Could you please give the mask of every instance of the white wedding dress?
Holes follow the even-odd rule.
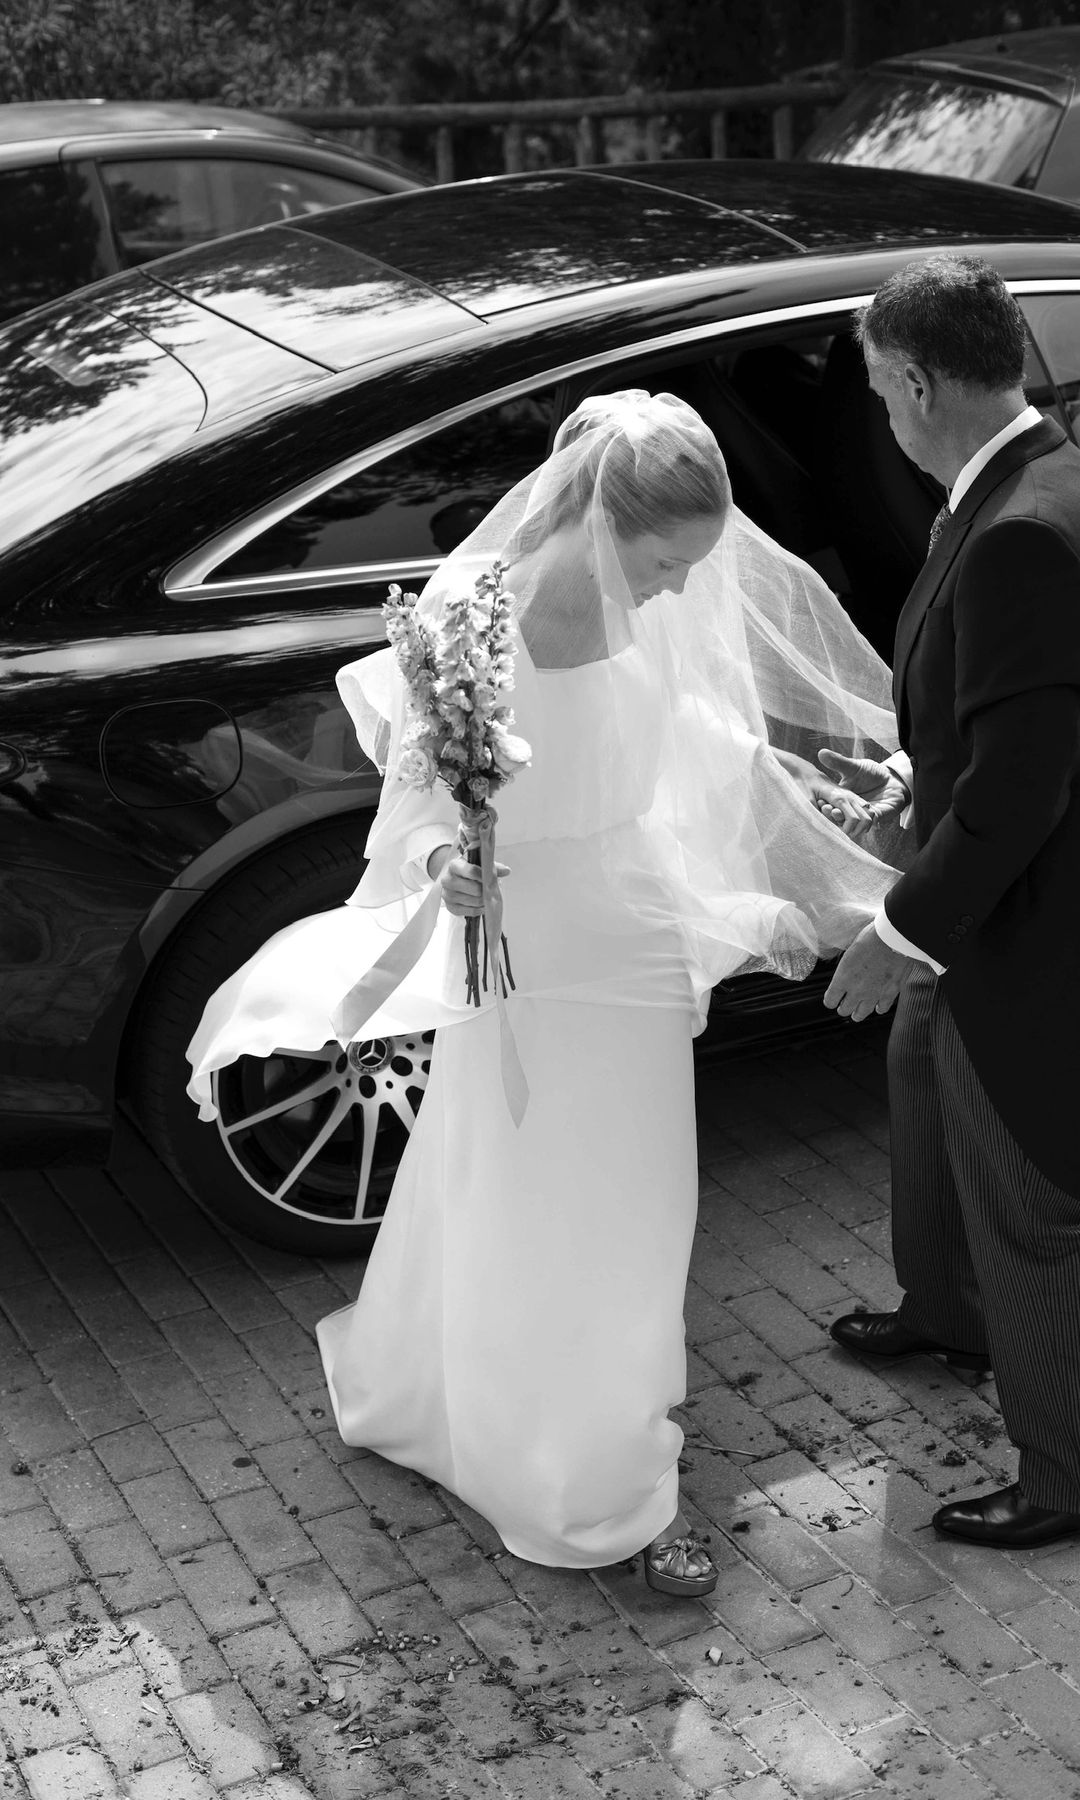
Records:
[[[689,972],[696,957],[685,925],[670,922],[662,840],[644,824],[654,800],[659,729],[657,682],[635,648],[603,662],[538,671],[521,650],[514,703],[534,761],[499,797],[498,857],[508,864],[504,920],[518,988],[508,1007],[531,1098],[521,1127],[514,1127],[501,1084],[499,1019],[490,992],[479,1011],[464,1006],[463,923],[444,911],[420,962],[362,1035],[438,1025],[429,1084],[356,1302],[319,1323],[318,1339],[341,1436],[441,1482],[491,1521],[512,1553],[542,1564],[590,1567],[627,1557],[655,1537],[675,1516],[681,1431],[667,1415],[686,1392],[682,1307],[697,1206],[692,1040],[707,1002]],[[282,930],[211,999],[192,1048],[192,1096],[211,1117],[210,1071],[242,1055],[324,1043],[330,1013],[421,897],[428,851],[455,834],[456,810],[443,790],[404,790],[390,815],[417,892],[405,907],[346,906]],[[708,923],[711,981],[744,963],[755,939],[764,950],[788,906],[768,894],[719,890]],[[787,782],[758,739],[736,729],[727,760],[741,815],[755,776]],[[636,722],[633,758],[611,736],[628,716]],[[338,677],[348,703],[351,670]]]

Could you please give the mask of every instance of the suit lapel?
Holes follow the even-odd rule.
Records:
[[[1065,434],[1055,421],[1046,419],[1006,443],[984,468],[964,495],[922,568],[899,615],[895,640],[893,691],[897,717],[901,718],[907,669],[922,623],[964,542],[982,505],[1003,481],[1031,461],[1067,442]]]

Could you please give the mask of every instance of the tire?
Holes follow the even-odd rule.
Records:
[[[184,1054],[210,993],[275,932],[298,919],[340,904],[355,886],[369,821],[360,819],[326,826],[291,839],[239,870],[206,899],[157,963],[141,996],[126,1058],[129,1103],[152,1147],[198,1202],[230,1227],[286,1251],[323,1256],[364,1253],[375,1238],[399,1159],[427,1083],[433,1032],[355,1043],[346,1055],[334,1039],[320,1052],[282,1052],[268,1059],[246,1057],[214,1076],[220,1119],[203,1123],[185,1092],[190,1071]]]

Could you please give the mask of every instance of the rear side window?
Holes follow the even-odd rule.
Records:
[[[352,475],[270,527],[214,570],[212,581],[308,570],[327,570],[387,561],[435,559],[450,553],[508,490],[546,459],[555,407],[554,388],[488,408]]]
[[[235,232],[300,216],[328,207],[373,196],[374,189],[323,172],[240,156],[227,158],[162,158],[100,164],[100,172],[108,199],[114,230],[126,262],[131,266]]]
[[[1080,438],[1080,293],[1062,293],[1047,295],[1021,297],[1020,302],[1036,344],[1059,396],[1066,423],[1074,438]]]
[[[0,171],[0,318],[9,318],[60,296],[109,272],[102,259],[99,224],[87,196],[86,180],[74,170],[42,164],[32,168]]]

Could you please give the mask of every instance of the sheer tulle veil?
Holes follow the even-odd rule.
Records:
[[[498,798],[500,844],[592,842],[592,878],[620,899],[609,928],[626,933],[633,922],[669,947],[702,1012],[714,982],[735,972],[767,968],[795,979],[851,941],[897,877],[881,841],[863,849],[825,820],[770,746],[814,762],[822,745],[860,756],[883,756],[897,745],[888,670],[817,573],[764,534],[732,504],[721,451],[701,417],[676,397],[634,390],[590,399],[563,423],[548,461],[511,491],[441,566],[420,597],[420,614],[437,625],[447,596],[465,592],[497,558],[506,566],[516,622],[515,728],[533,744],[532,764]],[[382,651],[342,671],[338,682],[363,746],[387,775],[365,876],[351,904],[381,908],[405,895],[401,865],[416,811],[415,792],[394,777],[407,714],[393,657]],[[722,527],[711,549],[664,592],[634,592],[624,546],[710,514]],[[584,999],[597,997],[568,949],[566,969],[544,969],[541,990]],[[518,945],[518,966],[527,970],[528,945]],[[565,701],[577,693],[584,701],[576,716]]]

